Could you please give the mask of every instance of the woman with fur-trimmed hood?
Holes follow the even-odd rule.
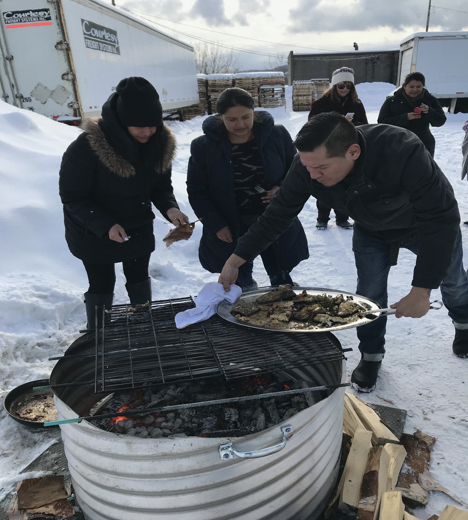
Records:
[[[188,217],[179,210],[171,182],[171,165],[176,149],[175,136],[163,122],[161,105],[158,94],[152,85],[143,77],[124,78],[103,106],[101,118],[88,120],[83,125],[84,132],[69,146],[63,157],[60,172],[60,196],[64,207],[65,235],[71,253],[83,261],[89,280],[89,288],[85,295],[88,329],[95,328],[95,306],[100,317],[104,306],[109,309],[112,304],[115,281],[115,263],[123,262],[127,291],[132,304],[151,302],[151,281],[148,271],[150,257],[155,248],[152,202],[162,215],[177,226],[188,223]]]

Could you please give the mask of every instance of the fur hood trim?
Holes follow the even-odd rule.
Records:
[[[96,154],[98,158],[106,167],[119,176],[124,178],[128,178],[135,175],[135,168],[125,159],[116,152],[106,139],[105,135],[98,123],[101,118],[91,118],[83,121],[82,128],[87,135],[87,138],[91,148]],[[174,135],[168,126],[164,124],[164,129],[166,134],[166,138],[163,152],[162,171],[156,169],[157,173],[163,173],[169,169],[175,157],[177,145],[176,140]]]

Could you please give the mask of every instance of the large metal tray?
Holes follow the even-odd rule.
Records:
[[[260,296],[275,289],[275,287],[264,287],[256,290],[244,293],[232,304],[225,300],[219,303],[217,308],[217,312],[220,317],[232,323],[252,328],[263,330],[269,330],[279,332],[302,332],[307,333],[328,332],[352,328],[368,324],[373,320],[380,316],[380,314],[369,315],[368,317],[363,317],[354,322],[345,324],[338,324],[328,327],[319,327],[311,329],[297,328],[292,327],[287,329],[255,325],[240,320],[231,314],[231,310],[233,306],[241,302],[247,302],[254,301]],[[368,311],[377,311],[382,308],[379,304],[368,298],[344,291],[330,289],[326,288],[306,287],[292,287],[295,293],[299,294],[306,290],[308,294],[315,295],[321,295],[325,294],[330,297],[334,297],[341,294],[345,297],[350,296],[357,303],[361,305]]]

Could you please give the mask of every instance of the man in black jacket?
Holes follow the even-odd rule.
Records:
[[[399,248],[407,248],[417,255],[411,291],[391,308],[396,309],[396,317],[423,317],[430,308],[430,291],[440,286],[443,301],[455,326],[454,353],[460,357],[468,357],[468,277],[462,262],[462,247],[458,206],[451,185],[418,138],[407,130],[387,125],[368,125],[355,128],[347,119],[336,113],[325,113],[312,118],[299,132],[295,144],[299,152],[294,161],[282,186],[258,221],[240,241],[234,253],[227,261],[218,280],[227,288],[235,281],[238,267],[245,261],[250,261],[290,225],[311,195],[320,201],[341,211],[347,212],[355,221],[353,244],[358,277],[357,293],[375,300],[383,307],[387,307],[387,279],[391,265],[395,265]],[[362,391],[370,391],[374,388],[385,351],[386,316],[357,329],[362,359],[352,375],[352,383]]]

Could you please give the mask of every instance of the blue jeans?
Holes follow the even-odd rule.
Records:
[[[387,280],[390,269],[390,245],[384,241],[367,235],[354,228],[353,241],[353,248],[358,277],[356,293],[376,301],[383,308],[388,306]],[[443,302],[456,327],[464,329],[468,327],[468,277],[463,265],[463,253],[461,235],[459,230],[456,240],[451,263],[440,286]],[[360,342],[359,348],[365,359],[378,361],[385,352],[385,337],[387,317],[383,316],[356,330]],[[400,247],[408,249],[417,255],[419,237],[417,233],[402,239]],[[377,355],[374,359],[371,355]]]

